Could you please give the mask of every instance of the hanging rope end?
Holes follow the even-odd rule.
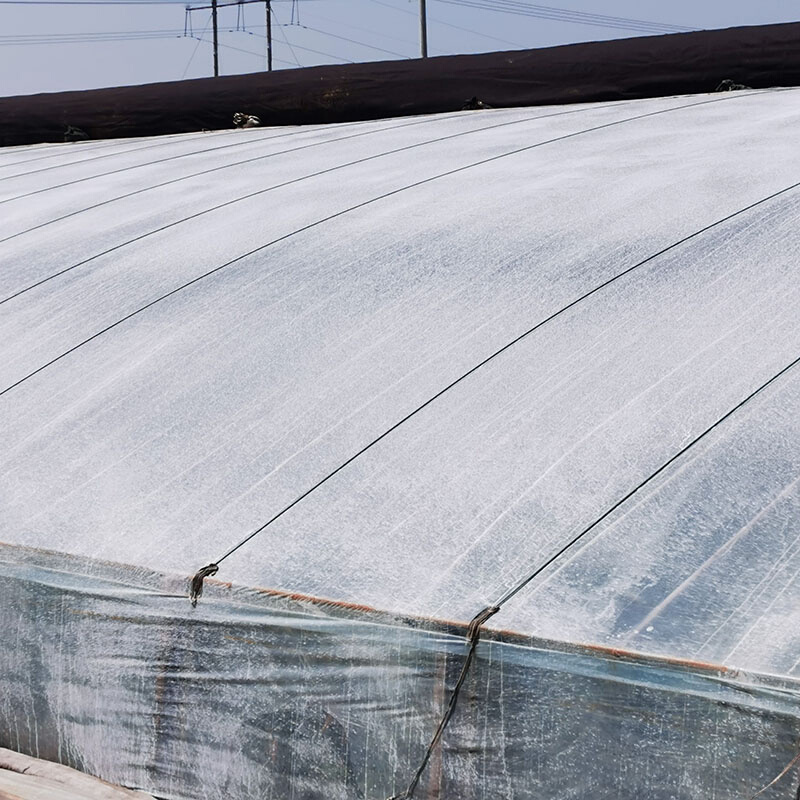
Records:
[[[198,599],[202,596],[204,583],[205,578],[215,575],[219,568],[217,563],[210,563],[199,570],[191,579],[190,592],[189,596],[192,607],[196,607]]]

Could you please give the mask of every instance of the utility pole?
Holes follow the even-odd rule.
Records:
[[[420,36],[421,58],[428,58],[427,34],[426,0],[420,0],[419,8],[420,18]]]
[[[218,31],[217,4],[218,0],[212,0],[212,15],[213,37],[213,51],[214,73],[214,77],[219,77],[218,45]]]
[[[266,32],[267,54],[267,71],[272,71],[272,25],[271,4],[271,0],[265,0],[266,10]]]

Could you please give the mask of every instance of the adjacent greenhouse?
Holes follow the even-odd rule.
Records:
[[[0,691],[0,744],[171,799],[384,800],[392,796],[450,800],[750,799],[800,753],[800,241],[800,91],[773,89],[600,104],[465,112],[371,122],[13,148],[0,150]],[[759,797],[794,799],[799,780],[793,767]],[[188,599],[191,577],[207,564],[204,592],[194,607]],[[466,626],[483,611],[480,641]],[[450,723],[428,750],[442,717]]]

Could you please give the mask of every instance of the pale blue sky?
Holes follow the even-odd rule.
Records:
[[[185,18],[184,2],[134,5],[119,2],[100,5],[42,5],[37,2],[10,4],[0,1],[0,96],[129,84],[207,76],[212,70],[211,45],[183,35]],[[275,69],[318,64],[378,60],[418,55],[418,0],[299,0],[299,25],[292,21],[292,0],[273,0],[275,19]],[[460,5],[448,0],[428,0],[430,55],[490,51],[642,35],[636,31],[528,17]],[[631,0],[603,0],[591,3],[578,0],[555,0],[559,8],[699,28],[712,28],[794,21],[800,17],[800,6],[788,0],[673,0],[669,4]],[[236,7],[220,10],[221,45],[220,56],[222,75],[264,70],[264,4],[255,3],[244,6],[238,32]],[[194,35],[210,40],[209,11],[195,11],[191,16]],[[83,34],[110,32],[163,37],[86,42]],[[199,0],[194,5],[206,5],[211,0]]]

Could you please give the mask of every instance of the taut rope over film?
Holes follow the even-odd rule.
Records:
[[[800,363],[800,357],[797,357],[747,396],[666,461],[614,504],[512,588],[506,591],[496,604],[483,610],[471,622],[468,631],[469,650],[446,711],[426,752],[421,764],[405,792],[387,800],[410,800],[435,747],[453,715],[458,697],[472,662],[480,634],[480,627],[522,589],[555,562],[635,494],[749,402]],[[752,800],[782,778],[800,758],[799,753],[779,776],[754,796]],[[796,799],[800,800],[800,787]]]
[[[590,297],[629,274],[667,253],[736,217],[769,201],[800,187],[800,182],[796,182],[723,217],[664,247],[592,288],[535,324],[495,351],[451,382],[395,423],[326,475],[260,526],[247,535],[213,563],[215,567],[271,525],[292,508],[407,421],[425,409],[439,398],[490,362],[538,330]],[[193,578],[192,587],[204,577],[200,569]],[[194,606],[201,593],[192,596]],[[0,391],[1,395],[17,384]]]
[[[517,584],[505,592],[495,605],[486,608],[474,617],[469,625],[466,638],[468,650],[457,681],[451,693],[447,706],[421,761],[408,786],[401,794],[394,795],[387,800],[411,800],[434,750],[439,743],[455,711],[460,694],[474,659],[482,625],[500,611],[501,607],[562,556],[628,500],[747,403],[800,362],[798,357],[761,385],[665,462]],[[222,557],[200,569],[192,578],[190,597],[193,607],[202,593],[204,579],[217,573],[219,564],[360,456],[446,392],[531,333],[598,291],[654,259],[726,221],[775,197],[797,188],[798,184],[793,184],[687,236],[616,275],[576,299],[512,340],[442,389],[378,436],[304,492],[270,519],[228,550]],[[795,758],[776,780],[783,776],[795,763]]]

